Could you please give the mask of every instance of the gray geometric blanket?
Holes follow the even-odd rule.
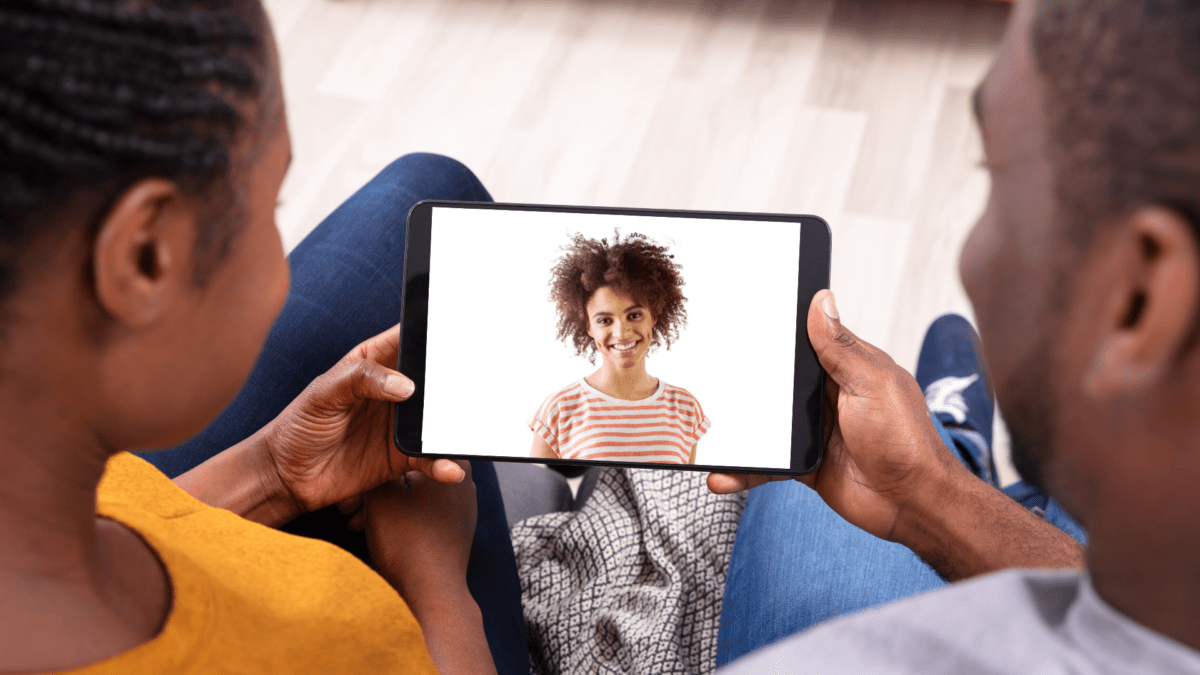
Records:
[[[593,492],[581,510],[540,515],[515,524],[511,533],[516,554],[534,675],[589,673],[690,675],[715,671],[717,631],[731,550],[744,503],[744,493],[718,497],[707,490],[704,473],[695,472],[604,468]]]

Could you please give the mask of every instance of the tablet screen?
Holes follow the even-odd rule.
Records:
[[[798,284],[802,223],[599,213],[434,206],[429,217],[428,314],[420,439],[422,454],[501,458],[553,457],[570,460],[777,469],[792,469],[793,422],[798,315]]]

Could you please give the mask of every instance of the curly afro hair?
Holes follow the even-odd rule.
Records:
[[[623,238],[617,230],[610,243],[608,239],[590,239],[576,232],[569,243],[561,248],[563,253],[552,269],[550,300],[555,304],[558,316],[557,338],[574,347],[576,355],[586,356],[594,364],[596,347],[588,331],[587,303],[597,289],[607,286],[628,294],[648,309],[656,322],[651,348],[662,345],[669,349],[686,323],[685,297],[682,292],[681,268],[667,248],[641,234],[633,233]]]

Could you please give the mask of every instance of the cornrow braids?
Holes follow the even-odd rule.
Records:
[[[80,193],[92,194],[100,209],[107,210],[125,189],[142,178],[157,176],[172,180],[207,204],[197,237],[197,283],[202,283],[240,230],[231,178],[233,148],[247,127],[266,84],[270,59],[265,14],[258,0],[0,0],[0,302],[17,288],[20,256],[33,239],[45,234],[52,217]]]

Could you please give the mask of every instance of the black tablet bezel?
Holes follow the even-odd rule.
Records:
[[[822,461],[825,397],[825,374],[807,337],[807,313],[812,298],[819,290],[828,288],[831,245],[831,232],[826,222],[817,216],[623,208],[587,207],[427,200],[415,204],[408,214],[405,253],[405,265],[398,369],[416,384],[416,392],[409,400],[394,405],[393,438],[398,448],[407,455],[436,458],[528,462],[550,464],[682,469],[713,472],[806,475],[816,470]],[[423,416],[432,216],[433,208],[505,210],[796,223],[801,225],[797,302],[796,349],[793,382],[792,454],[791,469],[694,465],[673,465],[591,460],[579,461],[540,458],[423,454],[421,437]],[[813,381],[814,374],[818,385],[812,390],[802,384]]]

